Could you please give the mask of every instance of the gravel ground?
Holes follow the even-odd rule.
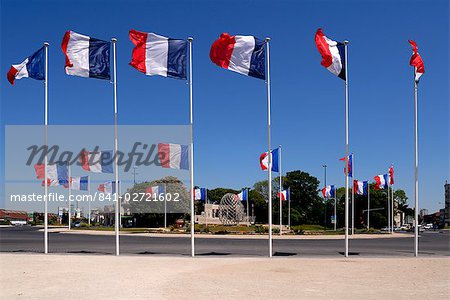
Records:
[[[215,258],[158,257],[86,255],[0,254],[1,272],[0,291],[1,299],[82,299],[94,298],[123,299],[304,299],[448,299],[450,292],[450,260],[446,258],[353,258],[346,259],[326,258],[241,258],[237,257]]]

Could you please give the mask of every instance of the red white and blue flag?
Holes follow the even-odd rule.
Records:
[[[71,177],[71,184],[70,188],[73,190],[87,191],[89,186],[89,176],[83,176],[79,177]]]
[[[131,41],[135,46],[133,50],[130,65],[146,75],[157,75],[181,79],[186,79],[186,59],[187,41],[178,39],[173,39],[158,35],[154,33],[147,33],[134,30],[129,30],[129,37]]]
[[[354,179],[353,184],[354,193],[360,195],[367,195],[368,193],[368,181],[363,181],[355,180]]]
[[[47,186],[59,186],[60,184],[58,180],[51,179],[47,179]],[[44,185],[45,180],[43,180],[41,185],[44,186],[45,184]]]
[[[353,161],[353,154],[350,154],[348,157],[348,177],[354,177],[352,176],[353,174],[353,167],[352,169],[353,165],[352,163]],[[345,157],[341,158],[340,157],[340,161],[344,161],[345,163]],[[344,175],[346,172],[346,168],[344,168]]]
[[[163,189],[165,189],[161,186],[158,185],[156,186],[147,187],[146,190],[146,194],[149,194],[153,196],[154,195],[158,196],[158,195],[163,193]]]
[[[247,201],[248,199],[248,191],[249,190],[245,189],[243,190],[239,193],[237,195],[239,200],[242,201]]]
[[[222,33],[219,38],[212,45],[210,51],[210,58],[213,63],[220,67],[245,75],[265,80],[265,53],[264,42],[252,36],[231,36],[227,33]]]
[[[412,48],[413,52],[413,53],[410,60],[410,66],[414,66],[415,74],[415,81],[418,83],[421,76],[425,73],[424,64],[423,60],[418,52],[418,48],[416,42],[412,40],[408,40]]]
[[[374,179],[376,183],[374,187],[375,190],[384,189],[388,189],[388,182],[389,184],[388,178],[388,174],[381,174],[383,175],[378,175],[374,177]]]
[[[66,58],[65,69],[67,75],[71,75],[85,77],[110,80],[110,42],[101,40],[77,33],[73,31],[67,31],[64,36],[61,46],[64,54]]]
[[[391,166],[388,171],[389,179],[389,185],[394,185],[394,168],[395,167]]]
[[[290,199],[289,189],[285,190],[283,190],[277,194],[279,195],[277,196],[281,197],[282,202],[283,201],[286,201]]]
[[[272,161],[272,168],[271,168],[273,172],[279,172],[279,148],[277,148],[271,151]],[[269,157],[268,152],[265,152],[260,155],[260,166],[262,170],[268,170],[269,166]]]
[[[60,185],[66,185],[68,182],[68,169],[67,164],[48,164],[47,167],[47,176],[48,184],[49,186]],[[43,164],[37,164],[33,167],[35,168],[36,175],[38,179],[44,179],[45,182],[45,165]],[[56,181],[54,182],[51,181]]]
[[[185,145],[165,143],[158,143],[158,153],[160,161],[161,166],[164,168],[178,169],[189,170],[189,146]]]
[[[38,80],[45,80],[45,50],[43,46],[36,52],[29,57],[27,57],[21,64],[12,65],[10,69],[7,74],[7,78],[10,83],[14,86],[15,79],[27,78],[32,78]]]
[[[104,151],[90,152],[85,150],[80,153],[79,158],[81,165],[84,170],[96,173],[113,173],[113,151]]]
[[[334,198],[335,196],[335,186],[333,185],[328,185],[322,189],[322,194],[324,198]]]
[[[198,188],[194,188],[194,200],[205,200],[206,198],[206,188],[202,188],[196,187]]]
[[[331,72],[340,78],[346,81],[345,58],[345,47],[344,43],[334,41],[326,37],[323,32],[321,28],[319,28],[316,33],[315,38],[315,43],[318,50],[322,57],[321,64]]]
[[[115,181],[110,181],[99,185],[98,187],[98,191],[108,194],[115,194],[116,192],[116,190],[115,185],[116,187]]]

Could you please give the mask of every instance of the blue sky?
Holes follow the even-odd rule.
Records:
[[[1,0],[1,7],[1,102],[1,124],[43,124],[43,83],[29,79],[18,80],[14,87],[9,86],[5,76],[11,64],[20,62],[40,47],[45,40],[50,42],[49,124],[112,124],[112,85],[107,81],[66,76],[64,72],[64,58],[60,46],[65,30],[71,30],[101,39],[118,38],[118,72],[119,124],[156,125],[189,124],[188,86],[186,81],[146,76],[129,66],[133,46],[128,37],[128,30],[132,28],[175,38],[194,37],[194,92],[195,184],[209,188],[220,187],[240,188],[266,178],[266,173],[259,170],[258,156],[267,148],[266,87],[264,81],[240,75],[217,67],[208,59],[211,43],[222,33],[253,35],[259,38],[271,37],[272,133],[273,147],[283,144],[283,170],[303,170],[323,180],[323,163],[328,165],[328,183],[344,185],[343,165],[338,159],[344,155],[344,82],[320,66],[320,56],[314,44],[314,33],[321,26],[327,36],[336,40],[349,40],[350,127],[350,150],[355,153],[355,176],[364,181],[385,172],[392,162],[396,169],[396,188],[403,188],[413,202],[414,167],[413,96],[412,68],[408,65],[411,52],[407,39],[415,39],[425,63],[426,74],[421,78],[419,96],[419,146],[420,206],[436,211],[444,200],[444,181],[450,179],[449,152],[449,1],[340,1],[338,6],[331,1],[226,1],[181,1],[33,1]],[[5,143],[2,129],[0,149],[3,157]],[[4,159],[0,159],[2,171]]]

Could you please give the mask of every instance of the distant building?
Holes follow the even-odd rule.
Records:
[[[25,211],[20,211],[10,210],[0,209],[0,221],[6,222],[7,220],[10,224],[17,225],[23,225],[27,224],[28,218],[28,213]]]
[[[421,220],[422,218],[423,220],[423,217],[429,214],[428,211],[428,209],[420,209],[419,215]]]
[[[450,184],[446,181],[445,186],[444,184],[445,196],[445,205],[444,218],[444,222],[445,226],[450,226]]]

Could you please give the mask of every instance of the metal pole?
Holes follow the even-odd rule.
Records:
[[[335,190],[334,205],[334,222],[335,220],[334,225],[334,231],[337,231],[337,212],[336,203],[337,205],[336,196],[336,192]]]
[[[208,204],[208,200],[206,199],[208,199],[207,194],[207,188],[205,188],[205,227],[208,227],[208,219],[206,209],[206,205]]]
[[[282,167],[281,156],[282,148],[280,144],[279,147],[279,209],[280,225],[280,229],[279,234],[282,235],[282,199],[281,195],[282,191]]]
[[[391,209],[392,215],[391,214],[392,221],[391,219],[392,226],[391,224],[392,232],[393,234],[394,230],[394,191],[392,186],[391,189]]]
[[[414,129],[415,151],[414,155],[415,161],[415,216],[414,220],[415,224],[415,236],[414,249],[415,257],[419,256],[418,255],[418,233],[419,235],[418,227],[419,205],[419,193],[418,188],[419,190],[418,177],[418,84],[416,80],[414,80]]]
[[[367,213],[367,229],[370,230],[370,185],[368,182],[368,192]]]
[[[115,237],[116,249],[115,254],[118,256],[120,252],[119,245],[120,216],[120,196],[118,192],[119,190],[119,182],[118,157],[117,152],[118,154],[118,131],[117,126],[118,120],[118,114],[117,91],[117,83],[116,60],[116,45],[117,39],[112,37],[113,55],[113,71],[114,79],[113,83],[114,105],[114,146],[115,166],[114,170],[115,176],[115,193],[116,197],[115,210]]]
[[[247,198],[246,203],[247,201],[246,205],[247,209],[247,218],[248,226],[250,226],[249,211],[249,190],[247,187]]]
[[[290,186],[288,189],[288,202],[289,200],[288,205],[288,226],[290,230],[291,227],[290,211],[291,209],[291,197]]]
[[[68,202],[69,206],[68,213],[69,211],[68,227],[69,231],[71,228],[71,209],[70,207],[71,203],[70,198],[71,200],[71,191],[72,187],[71,180],[71,167],[69,161],[68,162],[68,178],[69,176],[68,185]]]
[[[391,229],[390,226],[390,197],[389,186],[388,184],[387,195],[387,211],[388,215],[387,220],[387,227],[389,233]]]
[[[325,203],[324,208],[325,206],[324,213],[324,229],[326,229],[327,214],[326,213],[327,204],[326,197],[324,197],[324,205]],[[324,186],[326,190],[327,184],[327,177],[326,179],[327,175],[326,171],[327,169],[327,165],[325,164],[323,165],[324,169]]]
[[[194,193],[194,174],[193,167],[194,165],[193,160],[194,158],[193,151],[193,94],[192,59],[192,46],[193,38],[188,36],[189,48],[189,83],[190,115],[190,182],[191,204],[191,256],[194,257],[195,255],[195,242],[194,238],[195,228]]]
[[[90,176],[88,176],[88,224],[90,227],[91,223],[91,207],[90,186],[91,182],[90,184]]]
[[[349,215],[348,198],[349,194],[348,187],[349,183],[348,176],[348,164],[349,144],[348,139],[349,141],[348,128],[348,72],[348,41],[344,41],[345,47],[345,68],[346,72],[345,89],[345,138],[346,156],[345,162],[346,174],[345,185],[345,257],[348,257],[348,233],[349,221],[348,219]]]
[[[164,183],[164,228],[167,228],[167,198],[166,194],[167,192],[166,188],[166,183]]]
[[[352,218],[352,222],[351,227],[352,225],[351,231],[352,236],[354,233],[354,216],[355,212],[354,205],[354,194],[353,181],[355,177],[355,172],[354,174],[355,167],[354,169],[355,163],[354,159],[354,155],[352,152],[352,189],[351,187],[352,193],[352,198],[351,203],[352,203],[351,207],[352,213],[351,212]]]
[[[44,139],[45,147],[48,147],[48,51],[49,43],[44,41],[45,53],[45,70],[44,93],[44,99],[45,97],[44,104]],[[44,181],[44,191],[45,195],[44,200],[45,198],[44,205],[44,253],[47,254],[48,252],[48,198],[47,200],[48,192],[48,178],[47,174],[48,158],[46,152],[45,157],[44,166],[45,170]]]
[[[266,36],[265,43],[266,41],[267,59],[267,100],[268,134],[268,167],[268,211],[269,233],[269,257],[272,257],[273,253],[272,248],[273,248],[272,241],[272,173],[271,175],[272,169],[272,164],[271,141],[271,102],[270,79],[270,48],[269,46],[270,38]]]

